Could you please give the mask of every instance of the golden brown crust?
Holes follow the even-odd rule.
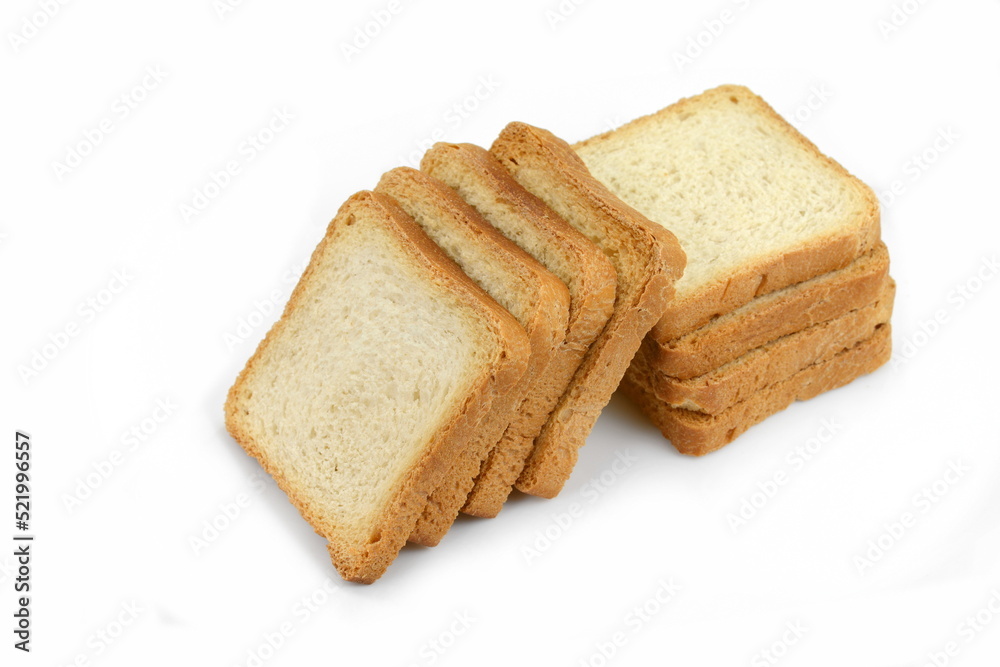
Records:
[[[521,208],[537,229],[550,240],[554,250],[574,262],[580,269],[575,277],[579,297],[571,303],[567,341],[572,344],[583,342],[586,346],[593,337],[590,331],[601,328],[612,313],[617,276],[614,267],[601,250],[537,197],[522,187],[488,150],[472,144],[455,144],[439,143],[426,153],[421,164],[421,169],[433,176],[448,160],[461,160],[481,171],[502,198]]]
[[[527,369],[515,388],[495,401],[493,409],[479,426],[474,442],[456,462],[445,483],[435,489],[409,538],[411,542],[425,546],[436,546],[454,522],[465,503],[485,459],[501,442],[501,437],[508,427],[518,430],[525,428],[521,423],[526,416],[517,409],[539,378],[543,377],[550,360],[564,339],[567,325],[570,297],[566,286],[538,262],[494,228],[453,190],[429,175],[410,168],[397,168],[384,175],[375,191],[403,199],[419,196],[441,214],[470,232],[466,241],[482,249],[509,279],[507,287],[515,294],[530,300],[522,324],[530,340],[531,355]]]
[[[546,131],[521,123],[511,123],[501,134],[490,150],[522,185],[544,200],[544,194],[535,190],[522,178],[525,168],[541,172],[563,203],[578,214],[564,217],[602,249],[614,265],[618,278],[615,309],[603,331],[587,353],[569,387],[536,440],[534,449],[517,483],[517,488],[533,495],[552,497],[561,490],[576,463],[579,447],[583,445],[597,418],[618,385],[643,338],[664,313],[673,294],[674,283],[682,274],[686,259],[676,238],[664,228],[651,222],[622,202],[593,177],[580,159],[565,142]],[[554,201],[546,201],[558,211]]]
[[[370,192],[362,192],[350,197],[329,226],[286,306],[281,319],[270,330],[229,391],[225,409],[227,428],[240,445],[269,472],[299,511],[329,543],[328,547],[334,564],[344,579],[361,583],[371,583],[380,577],[405,543],[432,490],[440,484],[453,462],[465,448],[478,422],[489,410],[494,399],[511,391],[511,385],[502,383],[498,378],[518,374],[514,369],[526,369],[529,350],[526,335],[518,323],[475,285],[423,232],[390,198]],[[445,421],[385,508],[368,544],[361,545],[340,540],[337,529],[303,498],[262,451],[243,424],[245,412],[241,405],[246,379],[252,372],[261,354],[283,330],[290,314],[300,307],[304,286],[311,281],[320,261],[334,241],[341,226],[355,223],[355,210],[361,207],[377,209],[387,230],[401,241],[401,246],[426,272],[429,278],[458,297],[477,313],[497,344],[496,356],[464,400]]]
[[[851,310],[857,309],[877,299],[883,288],[889,269],[889,256],[884,244],[879,243],[871,253],[860,258],[848,267],[758,298],[736,310],[676,340],[663,343],[648,335],[639,353],[650,367],[660,373],[684,380],[710,372],[756,348],[780,337],[835,318]]]
[[[873,336],[878,326],[890,322],[895,292],[895,283],[888,278],[882,293],[876,301],[861,308],[853,310],[827,322],[821,323],[782,337],[754,350],[727,364],[704,375],[688,380],[679,380],[644,367],[642,355],[637,355],[629,371],[637,383],[650,389],[658,399],[672,407],[710,414],[719,414],[733,405],[749,398],[757,391],[776,383],[802,369],[831,358],[846,347],[850,347]]]
[[[422,170],[451,184],[448,177],[452,170],[461,170],[520,215],[525,225],[531,225],[545,241],[548,252],[560,257],[565,264],[574,268],[574,273],[566,278],[571,294],[569,318],[565,339],[519,410],[531,418],[520,424],[520,431],[512,424],[484,463],[462,511],[471,515],[487,518],[496,517],[508,497],[533,448],[535,439],[569,382],[590,345],[599,334],[613,311],[617,281],[614,268],[602,251],[540,200],[518,184],[504,167],[485,149],[469,144],[442,144],[437,145],[425,154],[421,166]]]
[[[654,123],[664,115],[683,114],[704,105],[732,99],[751,106],[776,122],[778,130],[845,177],[846,181],[859,193],[865,204],[851,230],[826,237],[734,272],[727,280],[714,283],[695,293],[675,299],[651,333],[653,340],[664,343],[688,333],[709,322],[713,317],[733,310],[760,296],[844,267],[873,248],[880,240],[880,213],[878,200],[873,191],[834,160],[820,152],[818,148],[786,121],[761,98],[745,87],[726,85],[680,101],[662,110],[635,120],[621,127],[578,143],[574,147],[581,147],[601,142],[613,134],[641,130],[646,124]]]
[[[820,394],[847,384],[858,377],[872,372],[887,362],[891,356],[891,325],[885,324],[879,327],[873,337],[854,346],[823,362],[810,366],[779,382],[757,392],[748,399],[734,405],[718,415],[710,415],[671,407],[656,398],[650,388],[637,382],[635,377],[628,377],[622,384],[622,390],[651,420],[680,453],[701,456],[721,448],[751,427],[799,400],[808,400]]]

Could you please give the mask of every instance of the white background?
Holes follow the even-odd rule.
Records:
[[[1,548],[3,665],[591,664],[919,666],[955,642],[936,664],[995,665],[1000,654],[1000,615],[986,610],[976,632],[964,619],[1000,601],[1000,476],[996,336],[999,281],[984,262],[997,257],[999,2],[907,2],[897,30],[884,34],[894,6],[889,0],[672,3],[596,0],[577,5],[540,2],[403,1],[389,24],[348,60],[342,48],[387,2],[247,2],[221,15],[212,0],[165,3],[70,2],[45,21],[39,1],[7,0],[0,15],[0,243],[2,502],[13,505],[13,431],[27,430],[34,441],[33,653],[13,651],[11,548]],[[838,391],[788,409],[704,460],[681,457],[623,398],[616,397],[598,423],[563,494],[552,502],[518,496],[495,521],[462,520],[436,549],[407,548],[380,582],[368,587],[340,583],[322,541],[222,428],[224,393],[275,316],[272,295],[282,305],[306,259],[342,200],[401,163],[440,127],[444,139],[487,144],[511,119],[532,122],[574,141],[720,83],[743,83],[763,96],[822,148],[881,193],[900,181],[882,222],[899,288],[894,322],[897,363]],[[181,210],[232,159],[240,169],[202,211],[186,220]],[[106,119],[112,128],[69,174],[56,166]],[[250,159],[247,137],[266,128],[277,108],[295,117]],[[790,459],[828,420],[838,431],[804,466]],[[916,497],[954,465],[968,469],[931,502]],[[65,342],[31,378],[18,373],[54,339]],[[93,490],[79,487],[118,450],[122,458]],[[761,508],[735,531],[729,517],[752,498]],[[781,471],[789,477],[769,498],[754,495]],[[886,550],[869,568],[858,564],[879,537]],[[607,473],[620,451],[637,461],[621,474]],[[882,535],[908,511],[915,520],[895,538]],[[674,57],[699,37],[705,46],[683,65]],[[12,507],[0,511],[4,545],[13,533]],[[668,602],[655,600],[662,579],[680,588]],[[151,432],[132,450],[123,438],[133,427]],[[177,405],[153,430],[158,399]],[[116,295],[103,291],[122,269],[128,282]],[[451,109],[479,92],[466,117]],[[575,503],[583,507],[571,523],[557,519]],[[139,91],[148,67],[165,73]],[[911,160],[926,151],[935,161],[922,170]],[[82,490],[90,496],[69,508],[66,499]],[[86,300],[105,300],[98,314]]]

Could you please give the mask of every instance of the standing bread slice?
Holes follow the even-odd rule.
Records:
[[[553,497],[561,490],[576,464],[579,448],[584,444],[596,420],[620,382],[641,341],[666,311],[674,292],[674,284],[684,272],[685,257],[676,238],[662,226],[654,224],[628,206],[593,177],[568,144],[544,130],[521,123],[511,123],[502,132],[490,150],[517,181],[603,250],[615,269],[617,281],[615,308],[605,327],[586,354],[570,384],[536,440],[534,450],[517,483],[518,489],[538,496]]]
[[[543,387],[539,383],[550,360],[563,343],[566,334],[570,297],[566,286],[543,266],[491,226],[451,188],[421,171],[403,167],[385,173],[375,191],[394,197],[440,247],[485,291],[510,312],[526,331],[531,345],[531,354],[527,371],[518,385],[495,403],[488,418],[479,426],[476,441],[457,462],[449,482],[434,491],[409,540],[427,546],[436,545],[457,518],[490,451],[497,446],[506,430],[523,431],[530,417],[519,410],[523,400]]]
[[[535,439],[570,382],[588,349],[603,329],[613,310],[617,281],[614,268],[601,250],[539,199],[520,186],[503,166],[485,149],[469,144],[443,144],[438,144],[425,154],[420,168],[454,189],[490,223],[564,282],[570,293],[569,321],[564,340],[554,355],[542,377],[536,380],[535,388],[519,409],[525,419],[507,429],[500,446],[494,449],[483,466],[463,510],[475,516],[492,517],[499,513],[533,448]]]
[[[721,86],[573,146],[592,174],[625,202],[676,235],[689,261],[683,277],[676,285],[676,296],[650,337],[664,344],[765,294],[844,267],[876,246],[880,235],[878,201],[872,190],[819,150],[756,95],[742,86]]]
[[[348,199],[329,226],[280,318],[263,340],[229,392],[225,408],[227,429],[247,452],[257,458],[319,534],[327,539],[333,562],[344,579],[368,584],[378,578],[397,555],[424,509],[428,495],[446,480],[446,474],[467,448],[481,419],[517,384],[528,365],[529,345],[523,328],[453,264],[391,197],[365,192]]]

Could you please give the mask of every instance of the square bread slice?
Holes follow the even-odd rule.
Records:
[[[622,390],[651,420],[682,454],[701,456],[720,449],[752,426],[785,409],[798,400],[807,400],[844,385],[863,375],[873,372],[891,358],[891,325],[887,323],[878,326],[872,337],[838,353],[824,361],[811,365],[776,383],[757,391],[748,398],[715,415],[672,407],[657,398],[651,387],[639,383],[634,376],[627,377],[622,384]]]
[[[459,514],[490,451],[502,444],[502,435],[509,429],[520,433],[534,417],[520,408],[544,387],[540,382],[550,361],[564,342],[568,324],[570,296],[566,285],[533,258],[491,226],[450,187],[423,172],[404,167],[392,170],[384,175],[375,190],[393,197],[439,246],[487,293],[500,305],[510,312],[526,331],[531,345],[531,353],[528,368],[518,386],[496,401],[488,419],[479,427],[476,441],[456,463],[450,482],[435,490],[409,539],[416,544],[434,546],[442,539]]]
[[[741,357],[703,375],[686,380],[679,380],[643,366],[641,355],[637,355],[629,372],[635,374],[639,383],[651,389],[657,398],[672,407],[710,414],[718,414],[735,404],[749,398],[758,391],[778,382],[807,367],[826,360],[843,350],[872,337],[878,327],[890,321],[895,293],[895,283],[889,277],[884,285],[882,293],[876,301],[833,319],[781,337],[749,352]]]
[[[574,146],[591,173],[626,203],[675,234],[688,258],[687,270],[677,284],[675,299],[651,334],[656,341],[667,342],[689,332],[759,296],[844,267],[873,248],[880,238],[878,201],[872,190],[819,150],[749,89],[738,86],[721,86]]]
[[[521,123],[511,123],[501,133],[490,150],[523,187],[534,194],[602,250],[616,269],[617,282],[615,309],[602,332],[588,350],[573,379],[535,441],[534,449],[516,485],[522,491],[544,497],[554,497],[566,483],[577,461],[578,452],[625,373],[644,336],[664,314],[674,293],[674,284],[684,272],[685,256],[674,235],[629,207],[592,176],[570,146],[547,131]]]
[[[689,379],[711,371],[774,339],[837,317],[874,301],[882,293],[889,270],[888,250],[880,242],[873,251],[859,258],[847,267],[756,298],[750,302],[677,339],[664,343],[651,336],[647,337],[638,355],[644,358],[651,368],[679,379]]]
[[[495,517],[501,510],[533,449],[535,439],[567,387],[588,349],[603,329],[613,310],[617,281],[614,268],[602,251],[540,200],[520,186],[503,166],[485,149],[469,144],[446,144],[440,143],[425,154],[420,168],[454,189],[490,223],[564,282],[570,293],[569,321],[564,340],[550,361],[542,377],[536,380],[536,391],[522,404],[520,411],[527,418],[508,428],[499,446],[494,449],[484,464],[462,511],[479,517]]]
[[[333,563],[345,579],[366,584],[376,580],[396,557],[423,511],[428,495],[445,481],[448,470],[460,458],[492,404],[508,394],[526,371],[530,348],[524,329],[465,275],[390,197],[363,191],[347,201],[330,224],[280,318],[256,350],[230,390],[225,408],[226,426],[238,443],[261,463],[320,536],[326,537]]]

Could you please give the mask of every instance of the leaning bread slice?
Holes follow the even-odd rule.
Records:
[[[541,377],[536,380],[535,389],[518,409],[525,418],[507,429],[500,444],[491,453],[484,464],[463,509],[465,513],[482,517],[492,517],[499,513],[532,450],[534,441],[580,364],[586,352],[602,330],[613,310],[617,282],[614,269],[602,251],[540,200],[520,186],[500,163],[485,149],[469,144],[438,144],[423,157],[421,169],[453,188],[490,223],[564,282],[570,293],[569,321],[564,339]]]
[[[766,102],[742,86],[721,86],[574,146],[593,175],[632,207],[676,234],[688,259],[687,269],[676,287],[676,297],[651,336],[664,343],[692,331],[717,316],[740,307],[756,297],[846,266],[873,248],[879,240],[879,207],[873,191],[820,151],[773,110]]]
[[[622,384],[622,391],[630,397],[682,454],[700,456],[719,449],[756,424],[788,407],[797,400],[807,400],[827,391],[843,386],[863,375],[873,372],[888,361],[891,355],[891,326],[887,323],[879,326],[872,337],[840,352],[827,360],[810,366],[777,383],[763,389],[716,415],[675,408],[658,399],[651,388],[637,382],[635,377],[627,377]]]
[[[568,144],[544,130],[521,123],[512,123],[504,129],[490,150],[515,179],[599,247],[612,263],[618,278],[614,310],[602,332],[588,350],[569,385],[535,441],[534,449],[516,485],[521,491],[549,498],[557,494],[570,476],[579,452],[596,420],[620,382],[643,337],[665,312],[674,293],[674,283],[684,271],[685,257],[675,237],[662,226],[654,224],[619,199],[593,177]]]
[[[327,539],[333,562],[344,579],[368,584],[378,578],[398,554],[423,510],[428,495],[444,481],[448,469],[460,457],[493,403],[509,393],[525,371],[530,350],[524,329],[441,252],[412,219],[389,197],[365,192],[350,198],[331,222],[280,318],[264,339],[229,392],[225,410],[227,429],[247,452],[257,458],[319,534]]]
[[[825,361],[844,349],[873,337],[877,328],[890,320],[895,294],[895,283],[888,278],[882,293],[876,301],[836,318],[781,337],[746,354],[708,373],[688,380],[680,380],[646,368],[639,354],[628,371],[640,383],[651,389],[657,398],[672,407],[710,414],[718,414],[735,404],[749,398],[755,393],[811,365]]]
[[[638,356],[644,357],[651,367],[664,374],[681,379],[689,379],[708,372],[739,357],[749,351],[779,337],[837,317],[874,301],[882,291],[889,271],[889,255],[884,245],[880,242],[874,250],[858,259],[847,267],[757,298],[745,305],[720,317],[692,332],[672,341],[660,342],[650,335],[646,338]]]
[[[435,546],[457,518],[490,451],[498,446],[505,430],[523,431],[531,416],[519,410],[525,397],[537,393],[543,385],[539,382],[550,360],[565,340],[570,298],[567,287],[555,276],[490,225],[452,189],[427,174],[408,168],[399,168],[385,173],[375,191],[392,196],[442,249],[481,287],[514,316],[526,331],[531,344],[531,355],[528,368],[518,386],[495,402],[488,419],[479,427],[476,441],[457,462],[449,482],[436,489],[409,539],[416,544]]]

